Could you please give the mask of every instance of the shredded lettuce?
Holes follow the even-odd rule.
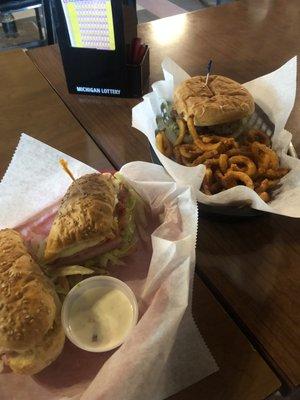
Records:
[[[56,283],[54,284],[56,293],[58,294],[61,301],[62,303],[64,299],[67,294],[68,294],[69,290]]]
[[[67,277],[63,276],[64,277],[59,277],[55,279],[54,280],[54,284],[56,292],[60,295],[66,295],[70,290],[71,289],[69,281]]]
[[[94,265],[99,265],[104,268],[106,268],[110,265],[126,265],[120,260],[125,256],[130,253],[131,250],[133,250],[137,242],[136,227],[135,219],[136,209],[136,205],[139,200],[135,192],[129,189],[130,195],[126,197],[124,220],[125,218],[124,228],[121,234],[122,243],[120,247],[112,250],[90,260],[84,264],[87,267],[93,268]]]
[[[115,177],[115,181],[118,182],[118,185],[122,184],[126,187],[129,192],[131,197],[135,203],[133,208],[134,210],[135,218],[139,227],[142,226],[144,229],[147,225],[146,210],[147,206],[145,202],[141,196],[130,186],[128,184],[121,174],[117,172],[114,176]]]
[[[94,270],[83,266],[77,265],[72,265],[70,266],[65,266],[56,268],[48,269],[48,274],[49,272],[50,277],[54,278],[66,276],[75,275],[89,275],[94,273]]]
[[[71,288],[84,279],[86,275],[107,275],[107,270],[100,268],[88,268],[84,266],[76,265],[70,265],[72,266],[52,267],[44,267],[44,271],[48,277],[52,280],[56,291],[60,297],[61,301],[67,294]]]

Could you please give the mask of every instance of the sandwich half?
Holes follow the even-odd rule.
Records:
[[[14,373],[32,375],[38,373],[56,359],[63,349],[65,337],[60,318],[61,304],[52,284],[28,252],[20,234],[12,229],[0,230],[0,354],[2,359]]]
[[[44,259],[47,264],[64,265],[69,265],[81,263],[85,261],[97,258],[103,266],[110,262],[115,262],[120,258],[128,254],[134,247],[136,241],[134,213],[135,199],[132,192],[111,174],[94,173],[82,176],[71,184],[62,200],[47,239],[44,255]]]

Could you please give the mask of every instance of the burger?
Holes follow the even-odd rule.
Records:
[[[186,121],[192,117],[194,125],[199,133],[212,133],[222,135],[229,135],[234,136],[234,133],[242,130],[248,119],[254,113],[255,107],[254,99],[249,91],[237,82],[229,78],[219,75],[210,75],[207,80],[206,76],[196,76],[183,81],[175,90],[174,95],[173,112],[176,117],[182,118]]]
[[[47,264],[64,266],[63,265],[81,264],[87,261],[93,261],[100,266],[103,267],[120,262],[120,259],[134,250],[137,240],[135,218],[136,214],[137,196],[135,192],[129,188],[116,176],[109,174],[94,173],[85,175],[74,181],[71,185],[62,199],[47,239],[44,254],[44,260]]]
[[[21,236],[17,231],[10,229],[0,230],[0,354],[3,362],[14,372],[20,374],[32,375],[41,371],[57,358],[63,349],[65,337],[60,319],[61,304],[51,282],[44,274],[39,266],[28,252]]]

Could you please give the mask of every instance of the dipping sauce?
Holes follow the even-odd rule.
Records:
[[[133,307],[128,297],[119,289],[112,287],[93,287],[85,291],[73,300],[72,304],[69,311],[68,324],[73,337],[77,342],[82,344],[93,351],[102,351],[109,350],[121,344],[129,332],[132,327],[134,315]]]

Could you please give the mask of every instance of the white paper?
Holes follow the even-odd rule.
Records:
[[[1,212],[0,221],[0,228],[12,228],[23,223],[26,220],[56,202],[61,198],[61,194],[65,192],[70,184],[70,179],[66,174],[62,174],[62,169],[58,168],[60,159],[64,157],[75,176],[79,176],[88,173],[94,172],[95,170],[81,162],[45,144],[41,147],[41,142],[23,133],[10,164],[0,184],[0,208]]]
[[[124,166],[121,171],[125,178],[150,205],[153,213],[161,215],[161,223],[152,235],[153,253],[147,277],[127,277],[126,281],[134,291],[138,299],[141,318],[128,339],[104,364],[91,380],[81,383],[76,380],[67,386],[49,384],[46,370],[41,377],[27,377],[10,374],[0,375],[0,386],[1,400],[30,400],[34,397],[43,400],[121,400],[162,400],[215,372],[218,368],[195,324],[191,312],[191,300],[195,261],[195,252],[197,225],[197,206],[189,186],[180,186],[174,182],[161,166],[139,162],[134,162]],[[0,185],[0,227],[17,226],[54,202],[64,194],[70,182],[58,165],[59,158],[66,158],[75,176],[95,171],[89,167],[28,136],[23,134],[13,159]],[[85,360],[75,359],[81,368],[88,368],[86,355]],[[118,267],[121,274],[126,274],[126,266],[123,271]],[[144,255],[139,254],[142,265]],[[64,370],[65,375],[71,372]]]
[[[211,196],[206,195],[199,190],[205,173],[205,166],[188,167],[180,165],[166,157],[158,151],[155,144],[156,116],[160,114],[160,105],[165,100],[172,101],[174,89],[178,84],[190,76],[168,57],[162,64],[165,80],[156,82],[152,85],[153,91],[145,96],[143,101],[132,109],[132,125],[146,135],[159,160],[173,179],[180,184],[191,186],[197,200],[202,203],[212,205],[228,205],[236,203],[243,204],[250,204],[252,208],[272,213],[300,218],[300,161],[287,155],[288,147],[293,136],[288,132],[284,128],[294,104],[296,92],[297,57],[294,57],[277,70],[267,75],[263,76],[244,84],[253,96],[255,101],[264,111],[275,126],[273,140],[273,148],[278,152],[282,166],[292,169],[281,181],[282,185],[276,194],[275,199],[267,204],[252,190],[244,186],[238,186]]]

